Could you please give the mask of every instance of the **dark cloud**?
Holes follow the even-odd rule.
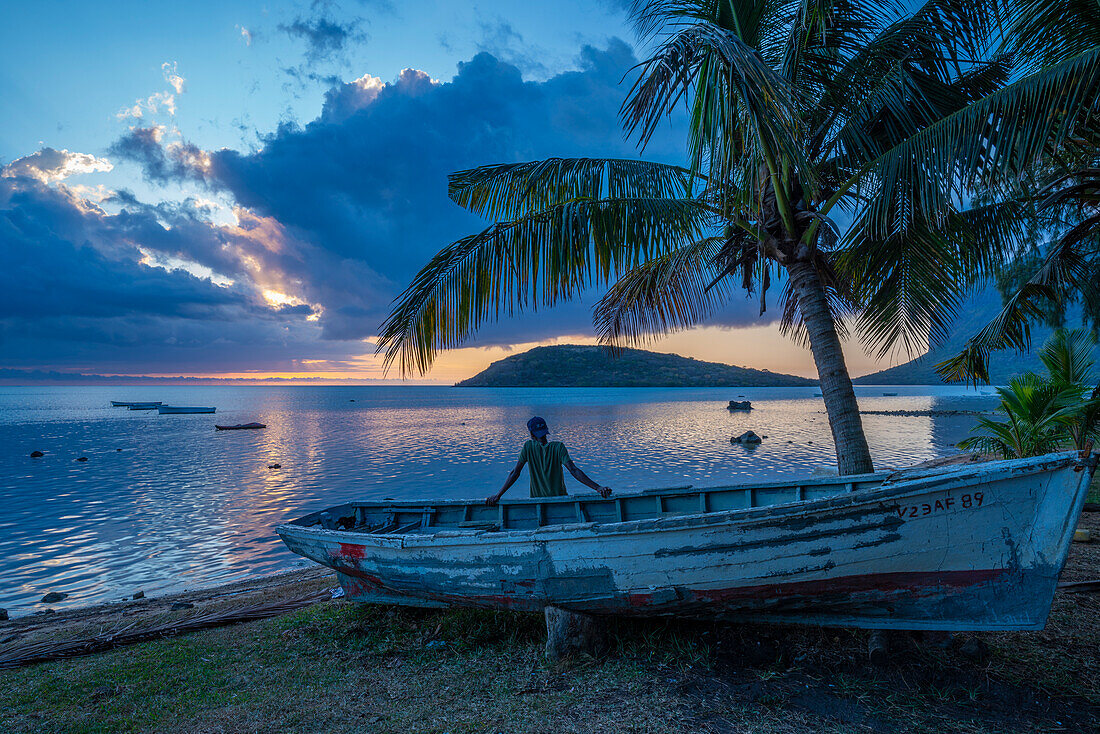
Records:
[[[306,61],[310,64],[317,64],[341,57],[350,43],[363,41],[367,39],[361,28],[362,22],[359,18],[342,22],[326,14],[311,18],[300,17],[288,24],[279,24],[278,29],[289,36],[304,41],[306,45]]]
[[[347,355],[349,345],[317,343],[315,327],[304,319],[310,313],[300,308],[272,309],[258,297],[254,284],[243,279],[231,285],[220,285],[186,271],[141,264],[151,251],[163,255],[201,250],[211,253],[242,247],[247,238],[227,232],[200,219],[201,208],[192,202],[156,207],[142,207],[123,194],[117,201],[131,202],[113,216],[63,187],[50,187],[26,178],[0,178],[0,350],[4,367],[94,367],[99,370],[127,371],[139,367],[147,372],[164,369],[219,370],[240,369],[245,353],[251,368],[290,369],[298,359]]]
[[[370,350],[358,340],[375,335],[393,300],[435,251],[488,224],[456,206],[447,196],[447,173],[484,164],[562,156],[637,157],[635,145],[622,137],[618,116],[626,88],[619,82],[636,61],[629,46],[616,39],[602,48],[583,48],[577,69],[539,82],[525,81],[517,67],[484,52],[461,64],[451,81],[439,81],[410,68],[388,83],[369,75],[329,88],[317,118],[304,125],[288,122],[260,138],[260,149],[204,151],[162,128],[134,128],[110,148],[111,159],[138,162],[149,180],[205,186],[215,196],[236,202],[237,226],[213,226],[206,206],[194,199],[150,205],[123,191],[104,204],[118,213],[88,212],[59,191],[53,212],[30,217],[21,206],[2,209],[10,224],[3,250],[39,247],[39,269],[21,264],[32,285],[13,286],[2,336],[23,356],[2,366],[41,366],[30,357],[48,355],[88,371],[105,371],[97,362],[136,360],[126,371],[154,372],[149,362],[177,360],[175,371],[230,365],[268,368],[300,358],[340,359]],[[473,344],[512,344],[591,332],[590,308],[599,294],[591,293],[578,301],[486,328]],[[44,241],[67,272],[73,295],[61,298],[52,320],[16,309],[15,300],[43,303],[48,288]],[[157,262],[187,261],[234,280],[228,289],[186,273],[137,265],[139,247]],[[646,158],[679,163],[683,156],[684,129],[669,125],[646,149]],[[738,300],[716,321],[727,324],[756,322],[755,303]],[[266,289],[294,297],[276,309],[257,296]],[[58,229],[53,240],[42,240],[31,233],[34,226]],[[25,195],[46,202],[49,188],[36,183]],[[97,306],[78,313],[80,303],[93,301]],[[109,281],[118,293],[99,295]]]
[[[203,176],[202,170],[193,162],[204,155],[203,151],[193,144],[184,142],[167,147],[162,144],[164,133],[164,127],[152,127],[146,128],[134,127],[129,133],[113,143],[108,150],[109,155],[118,158],[142,161],[144,175],[149,180],[159,183],[188,179],[202,180]]]
[[[478,22],[480,40],[477,43],[477,50],[489,53],[505,62],[516,66],[524,72],[538,76],[545,76],[548,71],[545,61],[549,55],[546,50],[535,46],[525,41],[522,35],[508,22],[500,17],[492,20],[483,19]]]

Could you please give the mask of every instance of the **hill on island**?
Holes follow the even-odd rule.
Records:
[[[967,299],[960,307],[948,339],[922,356],[894,367],[854,379],[856,385],[944,385],[934,367],[938,363],[961,352],[967,340],[983,328],[1001,309],[1000,294],[991,288]],[[1031,330],[1031,351],[1023,354],[1011,350],[993,354],[988,365],[992,385],[1005,385],[1014,377],[1028,371],[1043,373],[1044,369],[1037,355],[1039,349],[1052,333],[1052,329],[1042,324],[1033,324]],[[1100,346],[1094,349],[1094,357],[1100,366]],[[1067,327],[1076,326],[1073,316],[1067,318]]]
[[[535,348],[493,363],[481,373],[456,384],[461,387],[747,387],[814,386],[818,381],[790,375],[697,360],[673,354],[658,353],[635,349],[623,349],[617,357],[601,346],[557,345]]]

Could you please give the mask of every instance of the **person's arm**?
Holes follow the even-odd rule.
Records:
[[[610,487],[600,485],[587,476],[570,458],[564,464],[574,478],[599,493],[601,497],[605,498],[611,495],[612,491]]]
[[[508,489],[516,482],[519,477],[526,460],[522,455],[516,465],[508,475],[502,488],[497,493],[486,498],[486,504],[490,506],[495,506]]]

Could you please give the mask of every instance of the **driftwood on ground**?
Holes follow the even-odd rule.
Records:
[[[131,644],[169,637],[183,633],[273,617],[330,599],[330,593],[325,591],[294,599],[203,613],[153,626],[134,629],[132,625],[107,633],[87,638],[57,641],[49,640],[23,645],[16,645],[8,649],[0,649],[0,669],[14,668],[43,662],[87,655]]]

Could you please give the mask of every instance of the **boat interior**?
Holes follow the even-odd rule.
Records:
[[[290,523],[296,526],[349,531],[370,534],[432,534],[443,531],[473,531],[528,530],[547,526],[589,522],[610,523],[744,509],[827,498],[851,492],[876,488],[886,479],[889,472],[856,476],[830,477],[707,488],[684,486],[648,490],[638,493],[615,495],[605,499],[593,493],[559,497],[503,499],[495,506],[487,506],[483,500],[405,501],[389,500],[350,502],[307,515]]]

